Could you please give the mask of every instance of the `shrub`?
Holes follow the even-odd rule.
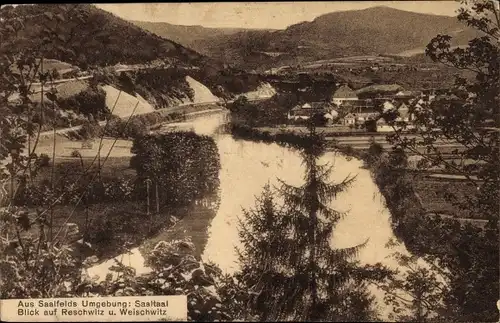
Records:
[[[102,130],[101,126],[97,123],[92,123],[94,122],[86,121],[82,126],[78,132],[79,135],[81,139],[91,139],[97,137],[98,137],[102,134]]]
[[[50,158],[47,154],[43,153],[38,158],[40,168],[41,167],[48,167],[50,162]]]
[[[73,150],[71,153],[71,157],[78,158],[82,157],[81,156],[80,152],[77,150]]]
[[[86,116],[92,116],[96,119],[103,119],[103,117],[110,114],[110,112],[106,104],[106,92],[101,88],[97,86],[89,86],[89,87],[75,95],[69,97],[64,99],[59,99],[58,102],[59,106],[63,109],[67,109],[75,111],[75,112],[84,114]]]

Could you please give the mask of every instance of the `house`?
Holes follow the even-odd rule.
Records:
[[[356,124],[362,125],[363,124],[367,121],[370,120],[376,120],[379,115],[379,113],[373,112],[366,112],[364,113],[359,113],[355,114],[356,120]]]
[[[387,100],[382,103],[382,111],[385,112],[392,110],[396,109],[395,108],[395,106],[393,102],[388,100]]]
[[[311,114],[310,108],[306,106],[304,109],[303,106],[297,105],[289,111],[287,116],[289,121],[290,120],[296,120],[294,121],[301,120],[306,120],[310,118]]]
[[[304,103],[303,105],[297,105],[288,112],[288,120],[306,120],[315,114],[320,113],[324,115],[326,119],[332,120],[338,116],[338,113],[330,103],[326,102],[312,102],[308,103]]]
[[[361,100],[357,99],[359,100],[346,101],[339,105],[338,108],[341,111],[345,113],[349,112],[356,113],[371,112],[375,112],[375,106],[373,101],[371,100]]]
[[[354,101],[358,100],[358,98],[355,91],[353,91],[350,87],[346,85],[343,85],[337,89],[332,96],[331,101],[332,103],[340,106],[343,103],[347,101]]]
[[[401,102],[396,104],[393,109],[383,110],[386,112],[393,111],[398,113],[395,119],[391,122],[389,122],[383,117],[378,118],[376,122],[377,126],[377,132],[392,132],[396,129],[401,128],[403,123],[405,124],[405,129],[408,130],[414,128],[413,122],[414,118],[414,112],[418,103],[417,99],[415,104],[411,105]]]
[[[350,126],[350,125],[354,126],[356,123],[356,116],[352,113],[348,113],[348,114],[344,116],[342,120],[344,125]]]
[[[342,124],[348,126],[353,125],[364,125],[366,121],[371,120],[376,120],[379,114],[377,113],[370,112],[366,113],[354,113],[350,112],[345,115],[342,119]]]
[[[405,122],[407,123],[411,121],[412,119],[412,114],[410,113],[410,109],[408,105],[407,106],[404,102],[402,103],[401,103],[396,107],[397,111],[399,114],[397,118],[394,120],[397,122]]]
[[[376,122],[378,128],[378,126],[386,126],[388,124],[386,120],[385,121],[384,117],[380,117],[382,118],[378,118]]]

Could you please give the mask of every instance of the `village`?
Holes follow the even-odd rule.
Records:
[[[314,116],[321,115],[324,119],[324,125],[337,132],[392,132],[405,125],[404,130],[410,132],[414,129],[414,123],[417,113],[425,106],[438,102],[463,101],[470,95],[465,91],[460,92],[442,89],[406,90],[398,84],[390,84],[372,85],[354,90],[347,84],[336,84],[339,85],[328,100],[317,102],[308,102],[296,105],[287,113],[287,118],[291,125],[300,125]],[[385,120],[384,116],[390,113],[396,113],[395,120]]]

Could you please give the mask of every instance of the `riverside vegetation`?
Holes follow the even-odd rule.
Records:
[[[498,198],[500,190],[499,183],[499,113],[500,101],[498,30],[499,13],[491,2],[478,2],[470,8],[461,10],[459,19],[483,32],[486,36],[473,39],[466,50],[450,48],[450,36],[437,36],[427,47],[427,55],[434,61],[475,72],[476,79],[465,79],[457,77],[454,87],[465,89],[471,94],[465,104],[443,103],[426,106],[416,113],[417,139],[405,139],[400,130],[387,137],[394,147],[392,151],[384,152],[381,146],[372,143],[368,152],[361,153],[347,147],[335,147],[344,154],[363,159],[373,175],[374,180],[380,189],[391,212],[392,227],[397,237],[403,241],[411,253],[428,260],[447,283],[444,288],[430,272],[416,270],[407,277],[413,283],[395,280],[393,286],[405,286],[406,291],[420,301],[411,304],[417,310],[413,313],[421,320],[429,319],[418,305],[438,313],[438,317],[460,321],[494,321],[498,315],[494,300],[498,298],[498,235]],[[410,173],[406,170],[408,165],[407,153],[418,154],[422,159],[418,166],[422,169],[438,165],[444,166],[455,174],[464,176],[470,184],[477,188],[473,194],[461,199],[452,191],[447,192],[448,199],[456,206],[473,214],[481,214],[481,218],[490,220],[482,230],[472,222],[464,223],[438,215],[428,215],[417,200]],[[292,146],[303,141],[303,136],[292,133],[271,134],[241,124],[231,125],[231,132],[239,138],[284,144]],[[440,140],[454,140],[463,144],[465,150],[451,152],[459,159],[469,158],[475,162],[475,167],[462,167],[452,163],[441,153],[435,143]],[[408,306],[408,300],[396,297],[388,297],[388,301],[395,306]],[[236,109],[237,119],[252,114],[245,110]],[[412,268],[414,260],[403,257],[401,262]],[[394,120],[396,115],[385,115],[386,120]],[[433,154],[422,153],[421,146]],[[442,304],[435,301],[439,293]],[[410,320],[409,316],[403,316],[399,319]]]
[[[8,82],[0,82],[2,111],[0,117],[2,139],[0,158],[7,161],[3,178],[11,189],[7,204],[1,211],[0,242],[0,298],[10,298],[127,295],[188,295],[188,319],[194,321],[235,320],[323,320],[350,321],[379,319],[366,286],[373,283],[386,292],[386,303],[395,307],[396,321],[495,321],[497,314],[493,300],[498,299],[498,229],[496,225],[498,210],[493,197],[498,190],[498,149],[498,134],[488,132],[479,139],[470,136],[470,130],[485,124],[470,125],[467,112],[477,112],[472,121],[486,120],[498,115],[498,94],[493,87],[498,81],[498,64],[483,64],[488,59],[498,63],[498,46],[486,37],[471,44],[470,52],[452,51],[441,37],[429,50],[431,57],[469,66],[472,62],[460,60],[474,58],[482,73],[470,88],[479,95],[463,112],[454,108],[432,109],[425,116],[446,130],[444,134],[460,135],[472,149],[468,154],[487,161],[482,173],[484,185],[478,189],[478,201],[483,211],[491,215],[491,224],[483,231],[448,220],[425,217],[413,201],[410,183],[404,169],[406,161],[405,150],[411,149],[411,143],[397,143],[394,152],[386,153],[374,143],[364,158],[391,211],[394,231],[414,253],[437,265],[429,269],[416,266],[416,257],[397,255],[400,262],[410,269],[401,276],[380,265],[360,267],[356,260],[356,254],[364,244],[347,249],[331,248],[327,242],[342,214],[328,207],[327,203],[347,188],[354,179],[349,178],[340,183],[327,183],[326,176],[332,169],[317,162],[325,149],[325,141],[312,124],[308,135],[262,135],[269,142],[276,140],[300,152],[306,168],[304,185],[296,187],[283,182],[277,190],[265,187],[254,208],[242,213],[249,220],[241,223],[240,232],[244,245],[239,251],[242,268],[233,276],[224,275],[215,265],[203,263],[195,256],[196,246],[187,241],[162,241],[148,253],[147,264],[153,271],[146,275],[136,275],[133,269],[119,262],[112,270],[118,275],[108,275],[104,281],[96,281],[81,271],[99,260],[96,256],[87,257],[79,248],[89,242],[106,244],[85,233],[82,241],[72,241],[66,224],[81,210],[86,230],[92,205],[112,201],[128,206],[128,200],[144,207],[145,181],[158,182],[159,212],[151,212],[162,225],[168,222],[167,206],[183,207],[204,196],[217,193],[220,160],[213,139],[188,132],[159,135],[132,134],[135,157],[129,162],[137,175],[121,180],[105,176],[107,157],[95,167],[96,160],[71,166],[74,179],[58,172],[56,164],[33,154],[46,119],[33,120],[34,113],[45,108],[43,91],[39,106],[35,106],[30,97],[30,84],[35,76],[43,82],[50,80],[50,74],[39,70],[48,47],[58,43],[58,29],[51,30],[49,25],[44,31],[48,39],[23,51],[8,53],[1,58],[0,71]],[[110,236],[122,246],[136,243],[129,237],[121,241],[117,236],[123,217],[108,214],[93,225],[106,230],[98,236]],[[127,229],[148,232],[141,225],[148,214],[139,209]],[[17,17],[2,25],[2,33],[17,32],[23,28]],[[232,125],[232,130],[249,139],[261,136],[250,129]],[[71,7],[63,7],[56,17],[42,13],[50,21],[64,22]],[[480,14],[485,11],[500,16],[493,6],[478,4],[475,10]],[[461,17],[480,29],[485,25],[463,12]],[[20,90],[19,101],[9,101],[9,92]],[[22,78],[9,68],[14,62],[20,67]],[[57,224],[57,208],[64,205],[61,223]],[[37,176],[45,176],[47,180],[37,184]],[[444,50],[445,56],[437,55],[434,50]],[[436,272],[444,278],[445,285],[438,278]]]

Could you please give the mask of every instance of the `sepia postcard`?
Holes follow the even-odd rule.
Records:
[[[0,320],[9,322],[252,321],[500,322],[499,267],[500,163],[500,8],[498,0],[457,1],[180,2],[154,3],[7,4],[0,6]]]

